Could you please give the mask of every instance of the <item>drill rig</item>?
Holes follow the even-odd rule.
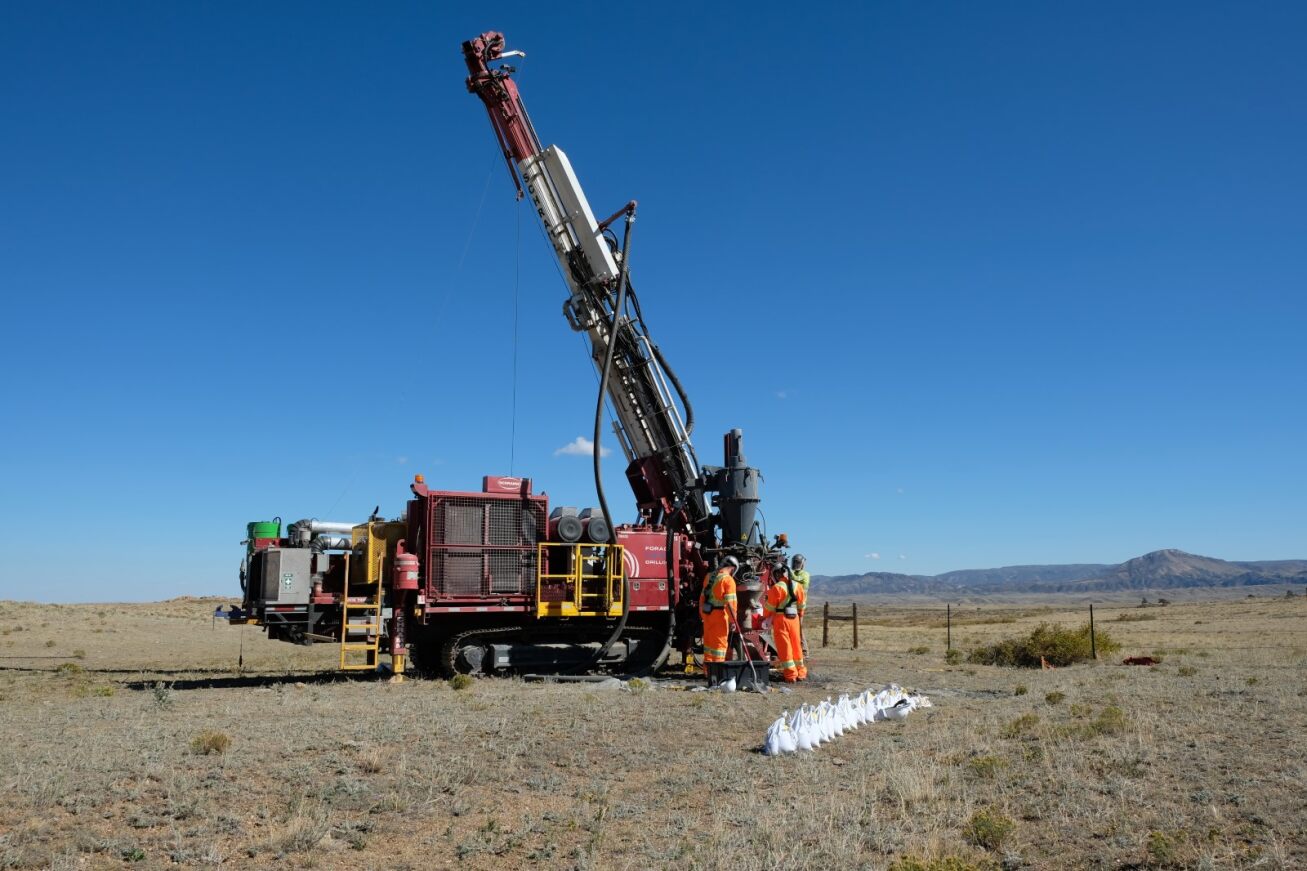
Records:
[[[583,334],[601,381],[594,420],[594,469],[599,508],[556,507],[551,513],[546,495],[533,493],[530,479],[485,476],[481,492],[433,490],[417,475],[404,519],[352,523],[298,520],[283,538],[279,521],[250,523],[242,579],[246,600],[227,619],[264,625],[270,637],[303,643],[339,643],[341,668],[376,669],[380,650],[389,648],[395,673],[402,673],[406,647],[421,670],[445,675],[513,670],[577,670],[619,666],[629,671],[657,669],[673,648],[689,655],[702,633],[698,596],[715,563],[729,555],[738,558],[739,618],[733,644],[738,656],[766,670],[769,646],[759,627],[760,604],[786,540],[780,535],[770,544],[756,519],[762,474],[745,460],[739,428],[725,434],[723,466],[701,466],[692,445],[693,409],[685,390],[648,330],[631,277],[630,263],[637,204],[633,199],[604,220],[597,220],[568,158],[556,144],[544,148],[527,113],[507,60],[524,53],[506,50],[502,33],[488,32],[462,44],[469,90],[483,102],[519,198],[530,196],[569,290],[562,311],[572,329]],[[607,402],[638,512],[635,522],[614,524],[600,478],[600,430]]]

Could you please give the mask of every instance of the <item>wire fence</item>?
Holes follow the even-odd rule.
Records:
[[[1141,607],[1144,614],[1153,614],[1155,609],[1167,605],[1129,606],[1109,605],[1116,617],[1106,620],[1101,617],[1102,605],[1097,616],[1094,604],[1072,607],[1019,606],[980,608],[974,606],[956,608],[950,603],[943,603],[942,607],[891,607],[892,617],[877,613],[869,603],[863,603],[860,618],[858,602],[838,603],[824,601],[821,608],[821,648],[830,647],[840,642],[851,643],[851,649],[859,649],[865,633],[881,629],[900,629],[944,630],[946,650],[954,650],[954,627],[1012,623],[1025,619],[1056,614],[1082,613],[1089,624],[1091,641],[1096,647],[1097,629],[1104,623],[1130,626],[1156,617],[1139,617]],[[1276,626],[1276,636],[1286,643],[1276,644],[1219,644],[1223,651],[1283,651],[1288,647],[1307,644],[1307,626]],[[852,632],[838,632],[832,639],[832,624],[837,629],[850,628]]]

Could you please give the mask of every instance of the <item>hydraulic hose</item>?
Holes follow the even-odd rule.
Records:
[[[651,347],[658,363],[668,377],[677,393],[686,412],[685,428],[687,437],[693,433],[695,421],[693,407],[680,381],[675,372],[665,359],[659,347],[656,343],[651,342]]]
[[[621,265],[618,278],[617,298],[613,310],[613,317],[609,328],[608,343],[601,375],[593,428],[593,468],[596,492],[609,532],[609,544],[615,546],[618,540],[616,527],[609,510],[601,478],[601,432],[605,399],[618,337],[617,331],[621,321],[629,272],[630,252],[635,205],[633,201],[628,207],[625,222]],[[592,659],[590,666],[601,662],[625,630],[629,614],[629,583],[623,566],[622,578],[623,590],[621,618],[611,634]]]

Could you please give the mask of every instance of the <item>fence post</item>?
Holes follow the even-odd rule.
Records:
[[[951,602],[946,605],[946,652],[953,649],[951,639]]]
[[[826,601],[823,606],[823,621],[822,644],[823,648],[827,647],[829,634],[830,603]]]
[[[855,601],[852,605],[853,637],[853,649],[857,650],[859,645],[858,624],[857,604]]]
[[[1094,625],[1094,617],[1093,604],[1090,602],[1089,609],[1089,617],[1091,648],[1092,659],[1097,660],[1096,643],[1096,637]]]

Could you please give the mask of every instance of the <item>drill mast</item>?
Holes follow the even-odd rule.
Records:
[[[626,472],[644,523],[665,525],[690,535],[711,548],[715,543],[714,526],[719,524],[733,533],[728,540],[744,544],[752,533],[758,474],[742,464],[738,430],[727,436],[729,467],[736,454],[738,475],[723,475],[721,469],[701,469],[689,437],[694,423],[692,409],[674,373],[650,337],[627,274],[626,305],[616,311],[624,259],[629,263],[629,240],[636,204],[633,200],[604,221],[597,221],[566,154],[556,145],[543,148],[512,78],[515,69],[502,61],[522,53],[504,51],[504,36],[490,31],[462,44],[469,75],[466,87],[483,101],[520,197],[527,192],[535,206],[571,293],[562,310],[574,330],[586,333],[592,360],[601,373],[611,345],[612,363],[607,396],[617,419],[614,428],[628,463]],[[729,480],[750,491],[730,500],[741,516],[714,519],[704,494]],[[609,226],[624,216],[627,228],[621,247]],[[686,411],[684,417],[673,398],[673,391]]]

